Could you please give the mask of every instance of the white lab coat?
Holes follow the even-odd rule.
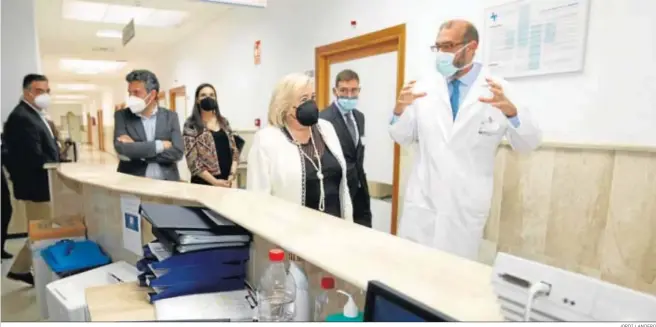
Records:
[[[485,77],[490,77],[489,72],[484,67],[462,102],[455,122],[453,121],[446,80],[439,74],[417,82],[413,91],[428,93],[425,97],[418,99],[406,109],[397,122],[390,126],[390,136],[402,146],[417,143],[415,159],[407,185],[398,236],[473,260],[478,259],[478,252],[484,228],[490,209],[493,190],[493,176],[495,156],[500,143],[505,135],[514,150],[523,152],[535,149],[541,142],[541,132],[531,118],[526,107],[518,102],[507,82],[499,78],[492,77],[495,81],[500,82],[506,95],[518,109],[519,127],[515,128],[500,110],[477,100],[482,96],[492,96],[486,85]]]
[[[303,173],[301,163],[303,159],[296,145],[292,143],[280,128],[270,126],[262,129],[256,133],[247,160],[247,190],[261,192],[288,200],[299,205],[303,204],[304,188]],[[340,185],[340,203],[342,210],[342,218],[348,221],[353,221],[352,203],[347,184],[346,164],[338,137],[331,123],[320,118],[318,124],[325,144],[339,162],[342,169],[342,179]]]

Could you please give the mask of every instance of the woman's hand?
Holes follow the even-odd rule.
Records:
[[[214,183],[213,184],[214,186],[230,188],[232,187],[232,182],[227,180],[224,180],[216,179]]]

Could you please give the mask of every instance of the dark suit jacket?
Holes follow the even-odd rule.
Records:
[[[363,167],[365,150],[362,140],[365,134],[365,117],[359,110],[355,109],[352,112],[356,121],[359,134],[357,147],[353,142],[351,135],[347,127],[343,115],[334,103],[320,112],[320,118],[330,121],[334,127],[341,144],[347,167],[347,179],[350,193],[353,200],[354,221],[367,220],[370,225],[371,218],[370,203],[368,186],[365,172]]]
[[[115,112],[114,141],[115,149],[121,160],[118,166],[117,172],[138,176],[145,177],[147,167],[150,162],[159,164],[166,180],[181,181],[176,163],[183,158],[184,150],[184,145],[180,129],[178,115],[174,112],[159,106],[156,114],[157,116],[155,136],[155,140],[170,141],[174,146],[157,154],[155,141],[148,142],[141,118],[133,113],[127,108]],[[122,135],[128,135],[135,143],[123,143],[116,140]]]
[[[56,141],[38,112],[22,100],[13,110],[5,123],[3,132],[4,136],[3,145],[6,150],[6,163],[3,162],[8,171],[13,184],[15,198],[19,200],[25,200],[37,202],[46,202],[50,200],[49,187],[47,172],[43,167],[45,163],[59,162],[59,153]]]

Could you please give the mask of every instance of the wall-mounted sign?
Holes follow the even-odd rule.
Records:
[[[202,1],[220,4],[224,4],[240,6],[244,6],[261,8],[265,8],[267,5],[267,0],[202,0]]]
[[[261,42],[262,41],[258,40],[255,42],[254,49],[254,64],[256,65],[260,65],[261,61]]]
[[[122,40],[123,46],[127,45],[127,43],[133,39],[135,35],[135,28],[134,19],[133,19],[123,28],[122,35]]]

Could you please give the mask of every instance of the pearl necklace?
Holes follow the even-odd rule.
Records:
[[[301,143],[296,140],[293,135],[289,129],[288,130],[289,135],[291,136],[299,151],[304,157],[308,159],[317,172],[317,176],[319,180],[320,188],[320,192],[319,205],[318,209],[323,212],[325,209],[325,201],[324,176],[322,172],[322,166],[321,159],[319,155],[313,135],[311,126],[310,129],[310,140],[311,140],[314,152],[314,156],[317,161],[316,165],[313,159],[309,156],[302,150]]]

